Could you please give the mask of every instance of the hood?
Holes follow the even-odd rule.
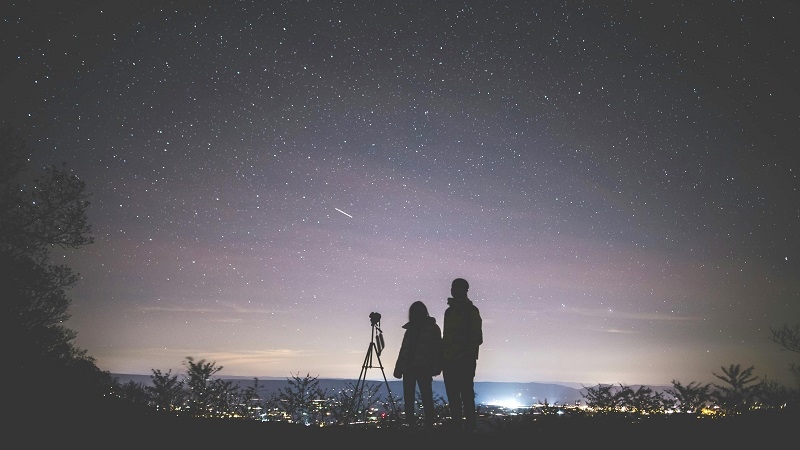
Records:
[[[435,317],[429,316],[422,322],[422,325],[427,325],[425,324],[431,323],[435,324],[437,322],[436,321]],[[413,326],[411,322],[406,322],[401,328],[408,329]]]

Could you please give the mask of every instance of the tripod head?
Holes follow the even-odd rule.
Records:
[[[381,313],[373,312],[369,316],[373,330],[372,337],[372,341],[375,345],[376,350],[379,357],[385,345],[382,331],[380,328]]]
[[[379,328],[379,324],[381,319],[381,314],[376,312],[372,312],[369,316],[371,321],[371,325],[374,326],[378,326]]]

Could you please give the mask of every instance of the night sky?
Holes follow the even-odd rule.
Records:
[[[34,170],[63,162],[87,183],[95,243],[75,251],[54,250],[54,256],[80,273],[66,325],[79,333],[75,342],[109,372],[150,374],[152,369],[180,371],[187,355],[223,366],[220,376],[358,378],[371,339],[370,312],[380,312],[386,347],[380,357],[390,379],[410,303],[421,299],[441,326],[452,278],[465,277],[483,317],[483,338],[476,380],[668,385],[672,382],[714,382],[730,364],[756,367],[753,374],[789,384],[788,364],[798,359],[770,340],[770,328],[800,322],[800,54],[800,1],[460,1],[309,1],[168,2],[3,1],[0,34],[2,119],[20,131],[31,149]],[[370,379],[383,379],[379,369],[371,369]]]

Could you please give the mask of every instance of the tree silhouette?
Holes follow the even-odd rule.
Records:
[[[588,407],[594,411],[603,414],[615,412],[619,410],[621,403],[620,397],[616,395],[616,393],[614,385],[608,384],[599,384],[594,387],[583,387],[587,390],[583,395]]]
[[[687,385],[683,385],[679,382],[673,379],[672,382],[673,388],[665,392],[673,397],[673,408],[679,412],[688,413],[697,413],[701,411],[703,407],[707,406],[711,399],[710,389],[711,385],[708,383],[704,384],[700,384],[696,382],[691,382]]]
[[[381,387],[380,383],[369,383],[365,382],[358,388],[358,383],[348,383],[343,391],[339,394],[338,398],[342,403],[341,408],[345,415],[341,423],[350,423],[354,421],[365,422],[371,409],[378,405],[382,405],[385,411],[394,411],[386,398],[381,397],[379,394]],[[393,420],[397,417],[389,417]]]
[[[248,419],[260,419],[265,407],[265,401],[261,399],[259,393],[260,386],[258,378],[254,378],[252,385],[242,388],[233,390],[233,416]]]
[[[330,404],[330,408],[329,408],[333,423],[340,425],[345,425],[349,423],[349,406],[353,403],[354,399],[355,383],[349,382],[337,393],[336,393]]]
[[[662,411],[665,401],[662,393],[653,391],[649,386],[640,386],[635,390],[628,386],[620,385],[620,389],[615,395],[618,400],[619,406],[630,412],[641,414],[651,414]]]
[[[142,383],[131,380],[116,389],[116,393],[120,398],[124,399],[132,404],[137,405],[150,407],[150,395],[148,394],[147,387]]]
[[[304,377],[300,377],[299,373],[286,380],[289,386],[280,390],[279,395],[280,403],[279,407],[285,412],[292,422],[306,425],[317,424],[321,424],[322,416],[326,408],[324,404],[327,399],[323,390],[319,388],[319,381],[317,377],[313,377],[308,374]]]
[[[188,411],[191,416],[198,417],[226,417],[231,410],[230,395],[233,388],[231,382],[213,378],[215,374],[222,370],[224,366],[219,366],[214,362],[207,362],[203,359],[196,362],[193,357],[186,357],[184,364],[187,368],[187,378],[186,383],[188,387]]]
[[[177,374],[173,375],[171,370],[164,374],[160,370],[152,369],[152,376],[151,374],[152,385],[146,388],[152,406],[159,411],[172,413],[179,411],[187,398],[187,394],[182,383],[178,378]]]
[[[771,328],[772,336],[771,340],[777,343],[788,350],[796,353],[800,353],[800,322],[792,327],[785,323],[781,328]]]
[[[755,395],[757,392],[758,384],[752,384],[757,382],[760,377],[752,375],[754,369],[754,365],[743,370],[739,364],[731,364],[728,368],[722,367],[723,375],[712,373],[715,377],[727,383],[723,385],[713,385],[717,390],[712,394],[722,408],[725,415],[734,415],[739,414],[747,410],[752,403]]]
[[[779,328],[770,328],[772,335],[771,340],[787,350],[796,353],[800,353],[800,323],[798,323],[793,326],[786,324]],[[800,390],[800,364],[794,363],[790,363],[789,370],[795,379],[796,387]]]
[[[788,404],[795,394],[791,392],[784,386],[775,380],[763,379],[758,386],[756,398],[757,397],[759,406],[765,409],[776,410],[780,409]]]
[[[0,288],[4,299],[0,304],[0,326],[9,338],[3,339],[2,350],[10,364],[5,368],[19,377],[23,384],[12,395],[12,403],[37,404],[29,395],[36,394],[51,402],[80,400],[82,405],[101,397],[114,382],[110,374],[99,370],[93,358],[73,343],[77,333],[66,326],[71,302],[66,293],[79,280],[69,267],[52,263],[51,252],[52,248],[75,249],[93,242],[86,214],[89,203],[85,183],[63,165],[47,167],[41,177],[27,172],[28,148],[15,131],[7,127],[0,130],[0,239]]]

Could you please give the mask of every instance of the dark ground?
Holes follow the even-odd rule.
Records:
[[[33,448],[62,447],[77,448],[206,449],[269,448],[274,445],[297,448],[346,448],[353,447],[421,449],[425,448],[488,449],[513,448],[704,448],[750,448],[791,447],[796,444],[800,435],[800,416],[796,413],[767,413],[722,419],[669,416],[636,421],[623,418],[537,416],[518,416],[514,419],[481,417],[477,433],[454,432],[443,423],[430,430],[412,431],[391,426],[379,428],[333,427],[320,428],[270,422],[179,418],[123,408],[99,407],[93,410],[73,411],[68,409],[42,414],[44,411],[28,411],[27,416],[15,415],[5,433],[6,442],[16,443],[11,448]]]

